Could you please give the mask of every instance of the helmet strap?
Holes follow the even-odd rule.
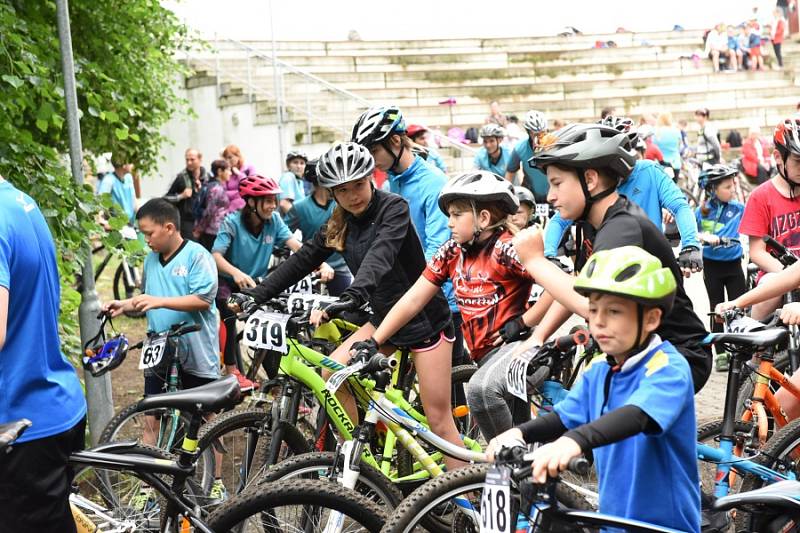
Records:
[[[624,354],[623,363],[630,357],[639,353],[644,350],[648,346],[650,339],[650,334],[645,339],[641,340],[643,329],[643,322],[644,306],[640,303],[637,302],[637,325],[636,338],[632,347]]]
[[[389,169],[391,171],[395,171],[400,162],[400,160],[404,153],[405,148],[405,144],[401,142],[401,147],[398,153],[395,153],[392,149],[388,141],[391,135],[381,142],[381,146],[393,157],[393,162]]]
[[[778,173],[785,182],[789,185],[790,191],[790,199],[794,199],[796,195],[795,194],[795,188],[800,187],[800,183],[797,183],[789,179],[785,172],[786,160],[788,158],[781,153],[781,158],[784,165],[778,165],[777,169]]]
[[[470,250],[480,243],[479,238],[484,231],[490,231],[505,226],[505,220],[501,220],[484,228],[481,228],[478,221],[478,213],[476,204],[474,200],[470,200],[473,216],[473,236],[469,241],[461,245],[464,251],[468,251]]]
[[[616,187],[609,188],[593,196],[588,189],[584,174],[585,170],[578,169],[578,176],[581,187],[584,194],[585,202],[585,206],[583,211],[578,220],[587,220],[590,211],[593,205],[600,200],[610,195],[616,191]]]

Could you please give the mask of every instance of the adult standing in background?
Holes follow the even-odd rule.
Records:
[[[664,163],[668,164],[673,170],[673,177],[677,177],[680,171],[682,163],[680,154],[681,138],[681,133],[679,129],[673,125],[671,112],[661,112],[657,119],[657,126],[655,131],[654,140],[662,154]]]
[[[500,110],[500,104],[496,101],[490,102],[490,114],[486,118],[484,122],[486,124],[496,124],[502,127],[506,126],[508,122],[507,116]]]
[[[228,163],[231,169],[232,173],[231,177],[225,185],[230,204],[229,211],[235,211],[240,209],[245,206],[245,201],[239,196],[239,182],[248,177],[257,175],[255,168],[252,164],[246,164],[243,156],[238,146],[230,144],[223,151],[221,155]]]
[[[700,128],[698,135],[696,154],[697,158],[701,163],[714,164],[720,163],[721,159],[721,148],[718,136],[718,131],[715,126],[709,122],[710,116],[710,112],[708,108],[702,108],[695,111],[694,116]]]
[[[135,221],[135,216],[137,209],[133,177],[131,173],[133,166],[123,159],[121,155],[115,154],[112,157],[112,164],[114,170],[104,175],[98,186],[97,194],[109,194],[117,208],[121,209],[128,218],[129,224],[133,225]]]
[[[193,230],[195,222],[193,210],[193,196],[197,194],[208,177],[208,173],[202,165],[202,155],[198,149],[188,148],[185,152],[185,168],[177,174],[164,197],[168,201],[177,207],[180,214],[180,234],[185,239],[196,240],[193,235]]]
[[[781,50],[787,26],[787,21],[783,14],[785,12],[780,8],[776,8],[774,11],[774,19],[771,26],[771,32],[770,36],[779,70],[783,68],[783,62]]]

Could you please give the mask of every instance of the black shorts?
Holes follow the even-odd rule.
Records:
[[[155,374],[146,373],[144,381],[145,382],[144,391],[145,396],[159,394],[165,392],[166,378]],[[213,382],[219,378],[208,378],[200,377],[184,371],[181,369],[179,372],[180,389],[184,390],[193,388]]]
[[[439,346],[443,342],[454,342],[455,338],[455,328],[452,321],[448,321],[446,326],[432,336],[410,346],[403,347],[412,352],[417,353],[429,351]]]
[[[74,474],[68,463],[69,454],[84,448],[85,418],[72,428],[59,434],[14,445],[9,454],[0,454],[0,533],[14,533],[29,531],[56,533],[76,531],[68,501],[69,494]]]

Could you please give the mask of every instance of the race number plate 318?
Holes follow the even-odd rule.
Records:
[[[512,524],[510,484],[511,469],[506,466],[493,465],[488,471],[484,483],[480,508],[481,513],[480,526],[480,533],[509,533],[516,524]]]

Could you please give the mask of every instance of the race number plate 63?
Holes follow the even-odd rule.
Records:
[[[286,324],[291,316],[279,313],[262,311],[258,311],[249,317],[245,326],[243,341],[245,345],[253,348],[273,350],[284,354],[288,352],[288,347],[286,337]]]
[[[152,336],[147,338],[142,347],[138,368],[142,370],[155,367],[160,363],[163,358],[166,347],[167,332]]]
[[[510,484],[511,471],[509,467],[494,465],[487,472],[482,492],[480,508],[481,513],[480,526],[480,533],[508,533],[516,526],[516,522],[512,523]]]

